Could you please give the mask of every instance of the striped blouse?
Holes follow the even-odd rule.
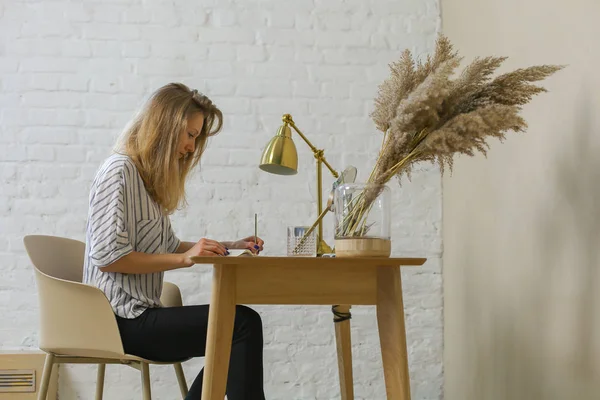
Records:
[[[168,216],[164,216],[158,206],[149,195],[133,161],[126,155],[114,154],[107,159],[97,172],[90,191],[88,216],[86,232],[86,246],[84,266],[84,283],[96,286],[105,293],[116,315],[125,318],[136,318],[148,308],[161,307],[160,299],[164,272],[137,274],[126,274],[114,272],[104,272],[99,269],[109,265],[132,251],[157,254],[175,252],[180,243],[174,233]]]

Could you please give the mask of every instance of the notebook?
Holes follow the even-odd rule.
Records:
[[[251,250],[245,249],[229,249],[229,257],[244,256],[255,256],[255,254],[250,251]]]

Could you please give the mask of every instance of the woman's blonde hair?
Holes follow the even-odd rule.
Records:
[[[207,138],[218,133],[222,127],[222,113],[209,98],[195,90],[190,90],[186,85],[179,83],[170,83],[154,92],[141,111],[123,133],[118,151],[122,151],[133,160],[144,182],[147,192],[162,209],[165,214],[171,214],[180,206],[185,204],[185,181],[188,174],[198,163],[206,146]],[[178,147],[180,135],[187,126],[187,118],[200,111],[204,116],[204,123],[201,131],[195,140],[195,151],[179,159]]]

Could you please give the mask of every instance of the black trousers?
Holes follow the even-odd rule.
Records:
[[[204,357],[207,336],[209,305],[204,305],[166,308],[150,308],[135,319],[126,319],[116,316],[125,352],[154,361],[176,361],[191,357]],[[249,307],[238,305],[236,310],[226,392],[228,400],[264,400],[263,381],[263,345],[262,322],[258,313]],[[189,390],[186,400],[201,400],[203,371],[202,369]]]

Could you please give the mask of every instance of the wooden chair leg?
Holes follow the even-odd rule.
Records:
[[[144,362],[141,362],[142,385],[143,393],[143,400],[151,400],[151,387],[150,383],[149,364]]]
[[[174,366],[182,398],[185,398],[188,392],[188,389],[183,369],[181,363],[175,363]]]
[[[49,352],[46,356],[42,376],[42,382],[41,380],[38,396],[38,400],[46,400],[48,392],[49,386],[50,377],[51,377],[54,364],[54,355]]]
[[[95,399],[98,400],[102,400],[103,396],[104,381],[105,377],[105,372],[106,364],[98,364],[97,376],[96,389],[96,395]]]
[[[341,395],[341,400],[354,400],[353,383],[352,358],[351,345],[351,327],[349,319],[335,322],[334,318],[336,344],[338,360],[338,367],[340,383]],[[339,305],[335,307],[335,311],[344,314],[348,314],[350,309],[350,305]]]

